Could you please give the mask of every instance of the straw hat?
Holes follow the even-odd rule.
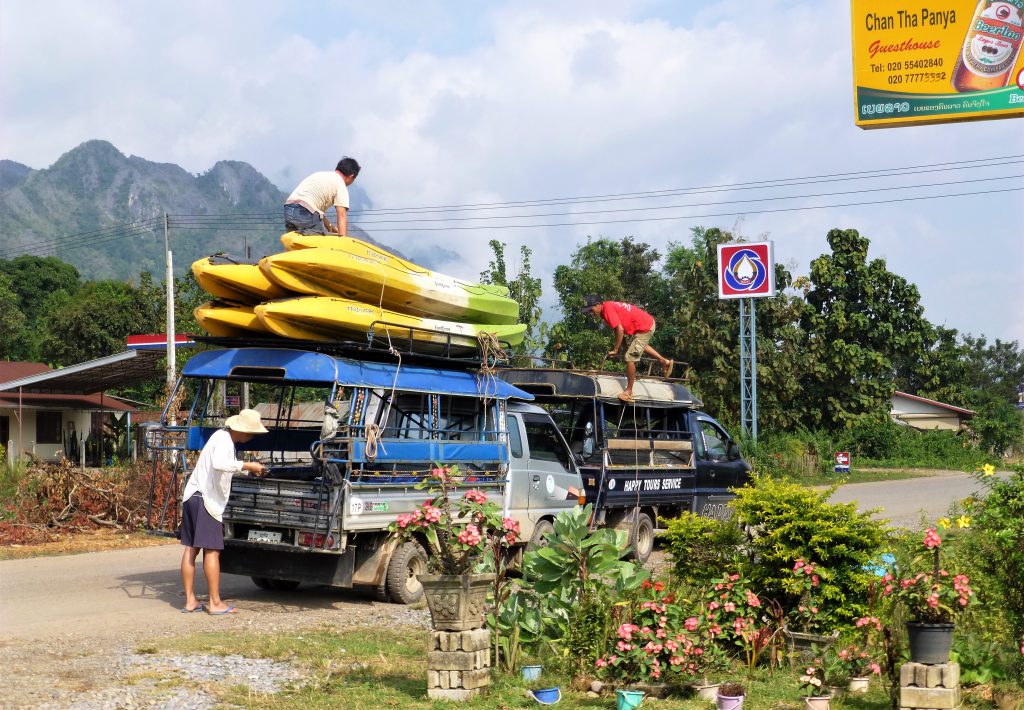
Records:
[[[242,433],[261,434],[268,431],[262,424],[260,415],[255,409],[243,409],[236,415],[227,418],[225,422],[225,426],[234,431]]]

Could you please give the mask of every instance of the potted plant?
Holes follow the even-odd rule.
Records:
[[[518,537],[519,525],[515,519],[502,517],[499,507],[480,490],[470,489],[453,499],[467,482],[457,466],[433,468],[429,477],[415,486],[427,489],[433,496],[411,513],[400,515],[388,528],[400,541],[425,540],[429,551],[427,563],[429,574],[419,575],[435,629],[449,631],[467,630],[482,627],[486,599],[496,575],[478,571],[484,564],[484,554],[489,548],[497,557],[503,548],[514,543]]]
[[[829,710],[830,695],[825,694],[825,671],[820,658],[814,658],[806,667],[804,672],[800,677],[800,688],[807,710]]]
[[[876,649],[881,648],[881,642],[873,637],[881,630],[881,623],[877,617],[862,617],[855,622],[855,637],[830,654],[831,662],[829,671],[837,678],[845,678],[847,690],[852,693],[867,693],[870,675],[881,675],[881,667],[876,658]]]
[[[729,681],[720,685],[716,699],[717,710],[741,710],[745,696],[745,689],[744,685],[738,682]]]
[[[822,610],[816,597],[822,580],[827,578],[829,571],[799,557],[795,562],[789,578],[785,583],[786,591],[800,598],[796,605],[790,610],[784,623],[783,634],[787,644],[791,664],[795,666],[806,663],[828,650],[838,637],[839,632],[823,633],[824,622]]]
[[[940,550],[942,539],[934,528],[927,528],[923,539],[922,549],[912,561],[911,573],[902,579],[889,572],[883,578],[883,595],[893,597],[905,610],[910,620],[906,622],[910,648],[911,661],[926,664],[948,663],[956,617],[968,606],[974,593],[967,575],[953,573],[940,567]]]

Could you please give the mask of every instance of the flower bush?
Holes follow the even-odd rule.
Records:
[[[808,665],[799,679],[800,683],[800,690],[802,694],[807,697],[820,697],[828,692],[823,690],[825,682],[825,669],[822,663],[821,659],[816,658]]]
[[[476,489],[467,490],[453,502],[452,498],[465,478],[457,466],[433,468],[428,479],[417,484],[416,488],[427,489],[433,496],[412,512],[400,515],[388,529],[401,540],[424,539],[429,547],[428,569],[435,574],[456,575],[467,573],[482,562],[483,554],[490,548],[497,555],[501,548],[515,543],[519,534],[519,523],[514,518],[502,517],[499,506],[488,499],[485,493]]]
[[[787,625],[798,631],[812,633],[821,631],[824,625],[822,611],[818,597],[818,592],[823,580],[828,578],[828,571],[798,557],[791,570],[791,575],[784,583],[784,587],[789,593],[799,597],[797,605],[790,610],[787,619]]]
[[[940,567],[940,549],[943,541],[935,528],[927,528],[922,543],[922,549],[912,563],[918,570],[903,578],[887,573],[883,578],[883,595],[891,597],[904,607],[912,621],[924,623],[953,623],[958,615],[968,606],[974,594],[967,575],[953,573]],[[929,569],[921,569],[926,563]]]
[[[874,638],[882,633],[882,623],[877,617],[862,617],[855,622],[855,640],[850,640],[833,653],[830,670],[838,676],[849,678],[863,678],[872,674],[881,675],[881,666],[876,656],[878,650],[882,645],[881,640]]]

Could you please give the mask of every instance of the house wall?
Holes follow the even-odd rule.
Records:
[[[41,444],[36,442],[36,412],[41,409],[24,407],[21,410],[22,422],[18,422],[18,407],[0,406],[0,417],[8,416],[9,426],[9,441],[2,442],[7,454],[8,461],[15,461],[30,452],[40,459],[53,462],[59,460],[64,453],[64,443],[52,443]],[[43,409],[43,411],[60,411],[62,429],[66,435],[69,430],[69,423],[73,423],[76,436],[88,435],[91,419],[91,412],[65,409]]]
[[[904,397],[894,396],[891,400],[891,408],[890,415],[893,420],[922,430],[945,430],[958,431],[962,428],[963,423],[959,415],[951,410]]]

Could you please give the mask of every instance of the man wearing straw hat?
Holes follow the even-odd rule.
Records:
[[[227,503],[232,478],[237,472],[248,471],[259,475],[264,472],[264,466],[258,462],[244,462],[237,459],[235,444],[249,442],[255,435],[267,433],[258,412],[252,409],[243,409],[237,414],[226,419],[224,428],[217,431],[211,436],[202,450],[184,489],[181,528],[181,541],[185,548],[182,559],[181,570],[186,600],[181,612],[186,613],[205,611],[212,615],[235,614],[236,608],[225,604],[220,596],[220,551],[224,549],[222,515]],[[205,607],[198,602],[194,591],[195,563],[199,550],[203,550],[203,568],[209,590],[209,602]]]

